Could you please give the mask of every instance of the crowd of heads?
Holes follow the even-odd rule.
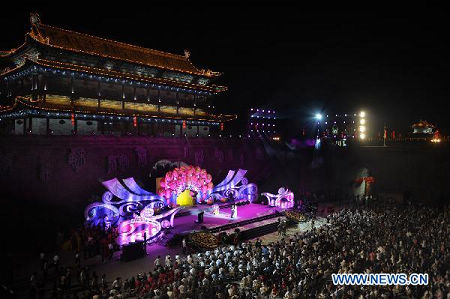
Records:
[[[114,230],[106,230],[95,227],[83,227],[71,231],[69,238],[65,240],[59,232],[57,242],[58,247],[73,251],[73,263],[68,265],[61,263],[61,258],[58,252],[52,253],[40,252],[40,271],[33,272],[30,278],[30,298],[46,298],[47,295],[52,298],[60,298],[70,293],[75,289],[80,290],[90,289],[100,287],[100,279],[96,272],[90,271],[88,267],[82,266],[81,259],[85,260],[97,256],[101,256],[101,261],[106,262],[112,260],[113,253],[119,249],[114,241],[117,234]],[[102,274],[103,287],[107,287],[105,278]]]
[[[255,298],[450,298],[449,238],[450,230],[448,218],[450,211],[448,207],[444,209],[436,209],[424,207],[390,207],[352,208],[344,209],[327,216],[326,224],[308,231],[284,237],[280,236],[277,242],[264,244],[259,240],[232,245],[222,246],[214,250],[173,257],[168,256],[156,258],[153,270],[127,278],[117,278],[109,282],[86,269],[77,272],[80,289],[78,296],[85,298]],[[332,284],[331,273],[428,273],[429,278],[428,286],[337,286]],[[65,273],[64,280],[71,276],[71,273]]]
[[[107,229],[102,228],[98,227],[94,227],[84,226],[77,230],[72,231],[70,238],[70,247],[73,251],[77,251],[81,253],[85,259],[98,255],[100,255],[103,263],[107,259],[111,259],[114,251],[118,250],[118,247],[115,241],[117,237],[117,230],[111,228]]]

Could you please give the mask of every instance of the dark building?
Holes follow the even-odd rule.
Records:
[[[215,112],[214,95],[226,91],[226,87],[212,83],[222,74],[198,68],[191,63],[188,50],[184,55],[172,54],[75,32],[43,24],[37,14],[31,14],[31,29],[25,36],[25,42],[17,48],[9,51],[0,51],[0,103],[1,133],[6,134],[68,135],[73,134],[81,135],[110,134],[116,135],[131,134],[155,136],[206,136],[219,133],[223,123],[235,119],[236,115],[223,115]]]

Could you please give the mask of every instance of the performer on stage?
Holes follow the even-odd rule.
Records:
[[[215,216],[219,215],[220,212],[219,207],[217,204],[212,206],[212,211]]]
[[[232,219],[237,218],[237,207],[234,203],[231,207],[231,214],[230,216]]]

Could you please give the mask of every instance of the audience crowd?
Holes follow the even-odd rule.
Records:
[[[172,257],[156,257],[153,270],[131,277],[108,280],[105,275],[100,276],[81,265],[79,256],[75,258],[76,266],[63,267],[53,260],[55,275],[52,292],[44,295],[38,283],[49,272],[43,265],[41,273],[34,273],[30,280],[32,298],[85,298],[160,298],[349,298],[450,298],[450,230],[449,219],[450,207],[438,209],[426,207],[404,206],[360,207],[346,208],[327,216],[326,224],[308,231],[280,238],[276,243],[264,244],[259,240],[220,247],[215,250]],[[334,286],[331,279],[331,273],[429,273],[429,285],[423,286]],[[91,234],[84,232],[82,239]],[[95,254],[99,247],[95,250],[86,250]],[[73,246],[83,252],[84,248]],[[44,255],[42,264],[47,263]]]

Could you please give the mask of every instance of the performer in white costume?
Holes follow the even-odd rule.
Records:
[[[231,215],[230,217],[234,219],[235,218],[237,218],[237,206],[233,204],[231,208]]]

